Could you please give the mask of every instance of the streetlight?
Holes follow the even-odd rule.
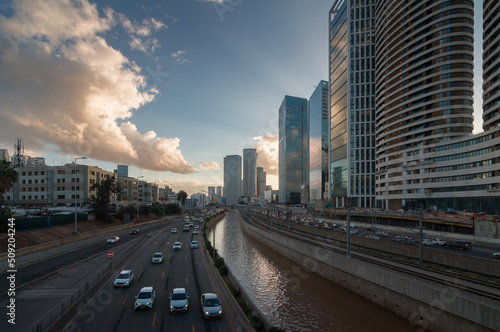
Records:
[[[74,163],[75,167],[74,171],[75,177],[74,183],[75,193],[75,234],[77,234],[77,208],[76,210],[77,202],[77,195],[76,178],[76,161],[79,159],[87,159],[87,157],[76,157],[73,159],[75,159]]]
[[[138,181],[137,182],[138,187],[137,190],[138,190],[137,193],[137,222],[136,220],[137,224],[139,221],[139,180],[140,178],[144,178],[144,175],[143,177],[142,175],[137,177]]]

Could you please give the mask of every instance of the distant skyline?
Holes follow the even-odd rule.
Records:
[[[87,156],[78,163],[98,166],[111,172],[119,164],[129,164],[129,174],[161,185],[168,184],[174,191],[185,190],[190,195],[213,186],[223,186],[223,157],[234,154],[243,155],[243,148],[257,148],[258,165],[267,172],[267,183],[278,189],[278,109],[284,96],[289,95],[308,99],[320,81],[328,78],[328,12],[334,1],[275,0],[271,1],[215,1],[173,0],[169,2],[120,0],[42,2],[34,0],[1,1],[0,8],[0,148],[7,148],[12,155],[16,138],[23,139],[26,155],[45,157],[48,165],[59,165],[73,161],[75,157]],[[476,76],[481,75],[481,33],[476,28]],[[481,128],[481,111],[476,102],[475,124],[476,132]],[[476,100],[481,100],[481,80],[475,83]],[[481,18],[482,8],[476,8],[476,21]]]

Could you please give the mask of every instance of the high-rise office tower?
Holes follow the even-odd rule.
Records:
[[[436,152],[452,148],[443,144],[471,134],[473,129],[473,1],[416,0],[412,1],[386,0],[376,0],[376,7],[376,162],[376,194],[379,207],[392,209],[425,207],[426,200],[444,189],[451,192],[460,190],[446,188],[430,175],[440,164],[435,162],[451,157],[437,156]],[[443,177],[440,181],[450,181]]]
[[[327,81],[321,80],[311,96],[308,103],[309,125],[309,192],[309,197],[310,201],[324,200],[328,198],[327,185],[328,185],[329,151],[329,130],[330,126],[329,111],[329,90]]]
[[[285,96],[279,110],[279,203],[301,204],[301,189],[302,185],[309,186],[308,153],[308,128],[307,99],[290,96]]]
[[[266,189],[266,173],[263,168],[264,167],[257,167],[257,196],[263,196]]]
[[[329,51],[330,59],[329,63],[330,71],[330,167],[329,172],[330,196],[335,207],[375,207],[375,177],[374,173],[375,163],[374,145],[375,141],[375,73],[374,69],[375,59],[375,0],[360,1],[348,0],[336,0],[331,8],[330,13],[330,47]]]
[[[219,202],[219,201],[222,197],[222,188],[221,186],[217,186],[216,188],[217,202]]]
[[[256,196],[257,184],[257,176],[256,171],[257,156],[256,149],[252,148],[248,148],[243,150],[243,196],[250,198],[254,198]]]
[[[215,186],[209,186],[208,189],[208,203],[216,203],[217,201],[215,191]]]
[[[486,131],[495,127],[500,127],[500,49],[499,45],[500,41],[500,2],[496,0],[484,0],[483,3],[483,89],[483,129]]]
[[[229,155],[224,158],[224,196],[226,200],[226,204],[238,204],[240,198],[242,194],[242,160],[241,156],[237,155]]]

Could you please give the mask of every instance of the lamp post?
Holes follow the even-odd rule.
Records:
[[[77,184],[76,177],[76,161],[79,159],[88,159],[85,157],[75,157],[74,166],[75,164],[74,172],[75,176],[74,180],[75,196],[75,234],[77,234],[77,207],[76,209],[77,203],[77,191],[76,182]]]
[[[139,180],[140,178],[144,178],[144,176],[138,176],[137,179],[138,179],[137,184],[138,186],[137,191],[138,189],[137,196],[137,221],[136,221],[138,224],[139,220]]]

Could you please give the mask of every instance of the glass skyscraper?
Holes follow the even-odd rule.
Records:
[[[330,13],[330,46],[329,50],[330,58],[329,64],[330,68],[330,196],[335,207],[375,207],[375,155],[374,151],[375,141],[375,73],[374,69],[375,59],[375,0],[336,0],[331,8]]]
[[[309,155],[308,146],[309,143],[307,103],[307,99],[291,96],[285,96],[279,110],[279,203],[284,204],[300,204],[301,200],[301,185],[309,186],[308,155]]]
[[[329,98],[328,94],[329,90],[327,81],[321,80],[311,96],[308,104],[309,110],[309,171],[310,175],[309,182],[309,200],[312,201],[324,200],[328,198],[327,186],[328,182],[328,171],[329,165],[328,160],[329,152],[328,148],[329,132]]]
[[[257,183],[257,169],[256,171],[257,156],[256,149],[252,148],[248,148],[243,150],[243,196],[250,198],[250,199],[256,197]]]
[[[226,204],[238,204],[240,198],[242,194],[242,160],[241,156],[237,155],[229,155],[224,158],[224,197],[226,200]]]

